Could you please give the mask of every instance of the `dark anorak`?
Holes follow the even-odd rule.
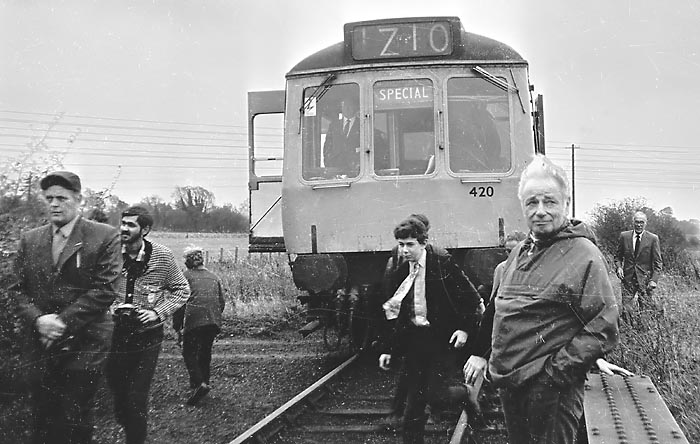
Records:
[[[544,370],[551,376],[556,383],[563,386],[582,379],[594,363],[618,343],[618,311],[605,260],[594,243],[595,239],[591,230],[579,221],[572,221],[551,238],[539,242],[530,238],[518,245],[507,260],[503,279],[496,296],[489,371],[495,385],[517,387]]]

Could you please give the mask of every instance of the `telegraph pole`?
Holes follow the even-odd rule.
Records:
[[[571,146],[571,186],[572,184],[571,191],[572,213],[572,218],[575,218],[576,213],[575,198],[575,146],[573,143]]]

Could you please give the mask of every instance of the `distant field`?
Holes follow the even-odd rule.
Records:
[[[248,240],[248,233],[187,233],[165,232],[153,232],[148,235],[148,239],[162,244],[170,248],[178,259],[181,259],[185,248],[191,245],[200,247],[209,253],[210,260],[218,261],[221,254],[221,249],[223,249],[224,259],[234,260],[237,248],[240,259],[247,254]]]

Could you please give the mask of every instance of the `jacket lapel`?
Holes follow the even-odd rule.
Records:
[[[629,251],[633,259],[634,257],[634,247],[633,240],[634,232],[633,230],[628,232],[629,234],[627,237],[626,241],[627,245],[627,251]]]
[[[51,251],[52,251],[52,224],[45,225],[44,229],[37,241],[36,248],[38,262],[36,263],[37,269],[45,270],[44,271],[48,277],[53,271],[53,259]]]
[[[82,216],[77,221],[69,237],[63,250],[60,255],[55,268],[60,271],[70,257],[81,249],[83,245],[82,238]],[[78,262],[78,268],[80,265]]]
[[[637,256],[641,255],[643,249],[649,244],[650,238],[648,234],[647,235],[645,230],[643,233],[641,238]]]

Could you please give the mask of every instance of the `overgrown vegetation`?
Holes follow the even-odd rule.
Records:
[[[636,374],[649,376],[657,387],[673,415],[683,430],[689,442],[700,442],[700,339],[697,334],[700,324],[700,292],[689,287],[688,282],[666,274],[655,296],[658,308],[642,312],[632,325],[622,322],[620,326],[621,332],[621,342],[611,356],[612,361],[635,372]]]
[[[648,221],[646,229],[658,235],[660,239],[662,257],[664,265],[664,272],[687,279],[694,280],[700,279],[700,265],[693,252],[698,248],[700,236],[700,222],[696,220],[692,221],[679,221],[673,217],[672,210],[668,208],[656,211],[648,207],[644,198],[628,198],[606,205],[599,205],[594,208],[591,214],[592,226],[596,233],[599,246],[609,259],[613,259],[618,247],[619,235],[623,231],[632,229],[632,216],[637,211],[642,211],[646,214]]]
[[[619,232],[631,228],[631,214],[640,207],[647,214],[649,221],[647,228],[660,236],[664,263],[664,276],[656,293],[658,309],[642,313],[635,325],[621,324],[622,343],[611,356],[612,361],[653,379],[690,442],[700,442],[700,338],[696,335],[700,325],[700,293],[698,289],[698,258],[700,254],[692,240],[697,234],[695,221],[678,221],[667,211],[655,212],[640,199],[627,199],[594,209],[592,220],[602,249],[609,258],[615,253]],[[296,298],[299,294],[293,283],[285,255],[247,255],[243,250],[238,258],[227,254],[221,262],[215,254],[208,267],[222,278],[228,290],[224,332],[228,334],[260,334],[281,329],[301,316]],[[18,354],[13,302],[8,296],[7,286],[12,280],[12,255],[21,230],[43,224],[42,203],[34,196],[23,196],[0,199],[0,377],[4,387],[17,387]],[[0,398],[4,412],[17,400],[17,393],[1,393]],[[11,416],[0,416],[0,428],[13,422]]]
[[[649,376],[658,388],[672,413],[683,429],[689,442],[700,442],[700,352],[700,339],[697,334],[700,324],[700,262],[700,252],[697,248],[700,225],[699,221],[677,221],[669,208],[657,212],[647,206],[646,201],[640,198],[630,198],[607,205],[598,205],[592,213],[592,224],[595,230],[601,250],[611,260],[617,250],[620,231],[632,229],[632,217],[635,211],[642,210],[648,217],[647,230],[656,233],[660,239],[664,266],[663,277],[653,296],[657,307],[641,312],[632,324],[620,322],[621,342],[611,357],[614,362],[640,374]],[[618,280],[611,274],[611,279]]]

